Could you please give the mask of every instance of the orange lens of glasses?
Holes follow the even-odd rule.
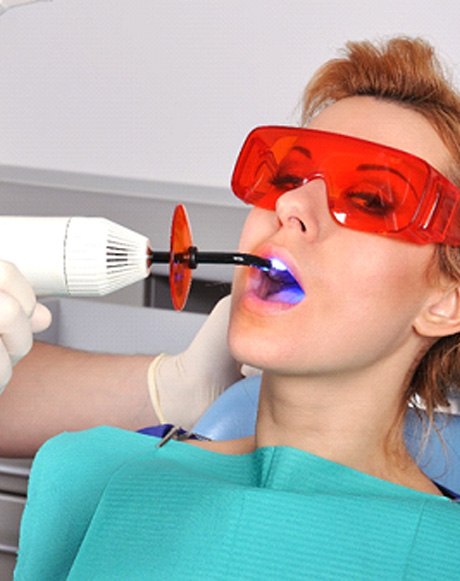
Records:
[[[189,250],[192,245],[192,237],[190,225],[184,205],[178,205],[175,209],[172,220],[170,244],[170,261],[169,280],[171,297],[174,309],[178,310],[182,310],[185,305],[190,291],[192,275],[192,271],[189,265]]]
[[[274,210],[278,199],[289,190],[298,188],[313,180],[321,178],[326,186],[328,206],[332,217],[338,224],[355,230],[386,235],[417,243],[443,242],[447,244],[460,245],[460,189],[422,159],[408,153],[375,143],[339,134],[302,128],[282,127],[259,127],[251,132],[243,145],[232,176],[232,188],[235,194],[245,202],[265,209]]]

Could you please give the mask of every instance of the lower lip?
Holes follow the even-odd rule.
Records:
[[[286,301],[266,300],[261,298],[253,291],[247,291],[242,297],[241,303],[243,307],[249,311],[259,314],[273,314],[285,312],[294,308],[299,305],[302,301],[294,303],[284,302]]]

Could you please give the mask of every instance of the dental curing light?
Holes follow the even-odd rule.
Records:
[[[199,263],[244,265],[270,269],[271,261],[250,254],[232,253],[200,252],[192,243],[190,227],[184,206],[180,205],[175,208],[171,231],[169,252],[153,252],[148,238],[125,227],[104,218],[92,217],[52,217],[0,216],[0,259],[14,263],[30,283],[38,296],[65,296],[86,297],[106,295],[150,276],[152,264],[169,264],[170,291],[174,308],[180,310],[185,306],[191,282],[191,272]]]

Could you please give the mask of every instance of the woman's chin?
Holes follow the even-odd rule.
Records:
[[[274,362],[283,361],[291,350],[292,346],[287,343],[283,345],[282,337],[284,333],[278,331],[274,329],[269,329],[264,325],[253,325],[250,327],[244,324],[240,326],[240,321],[236,320],[230,326],[228,338],[229,346],[231,353],[236,360],[256,368],[264,370],[270,369]]]

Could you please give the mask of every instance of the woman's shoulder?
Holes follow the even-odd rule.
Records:
[[[256,449],[254,436],[250,436],[243,438],[230,440],[214,441],[187,440],[187,443],[196,447],[209,451],[227,455],[241,455],[253,452]]]

